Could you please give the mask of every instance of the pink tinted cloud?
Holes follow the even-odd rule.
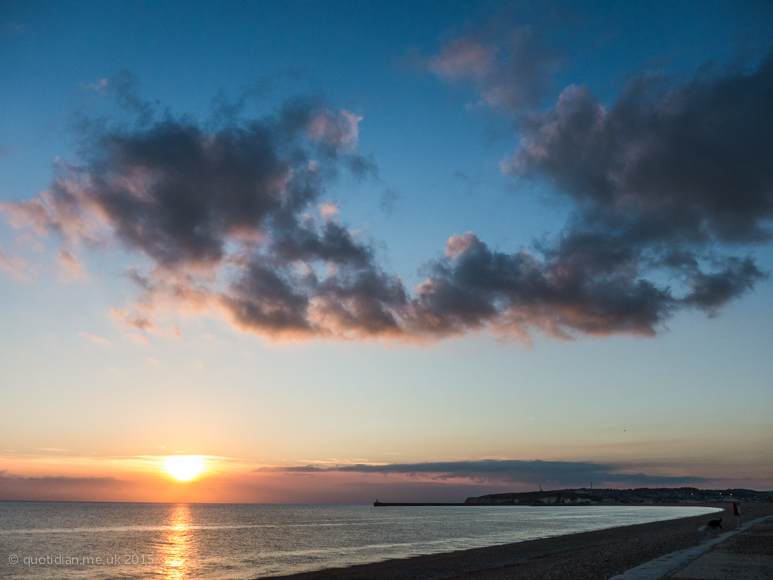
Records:
[[[149,338],[140,332],[150,333],[163,338],[172,338],[178,340],[182,340],[183,334],[178,325],[172,324],[165,327],[158,324],[153,317],[156,311],[156,304],[149,305],[147,301],[143,304],[138,305],[149,312],[143,313],[131,312],[126,309],[112,307],[110,313],[115,322],[131,331],[128,336],[131,340],[145,344],[149,344]],[[152,300],[157,301],[163,299],[159,296],[146,295],[146,300]],[[184,310],[184,306],[178,303],[176,312],[180,312]]]
[[[467,252],[475,245],[478,240],[477,236],[472,232],[467,232],[466,234],[460,235],[452,235],[447,242],[445,248],[445,254],[447,258],[455,259]]]
[[[342,109],[338,115],[326,109],[312,118],[308,128],[308,133],[309,137],[315,140],[326,142],[336,147],[355,147],[358,141],[359,131],[358,123],[363,120],[363,117]]]
[[[77,333],[77,336],[81,336],[93,342],[100,344],[111,345],[110,341],[106,338],[97,335],[93,335],[82,331]]]
[[[11,225],[18,229],[26,227],[31,227],[39,234],[45,234],[51,221],[46,202],[48,196],[43,192],[34,199],[14,202],[0,202],[0,211],[5,212],[9,216]]]
[[[146,316],[135,314],[131,314],[128,310],[117,308],[111,308],[110,312],[113,319],[125,327],[130,329],[148,332],[154,332],[158,331],[158,327],[152,319]]]
[[[27,278],[24,272],[28,262],[25,259],[7,254],[0,244],[0,268],[7,270],[18,280],[26,280]]]
[[[103,242],[105,231],[110,229],[104,212],[89,195],[90,182],[89,178],[80,176],[64,163],[60,163],[61,169],[67,174],[54,180],[53,190],[42,191],[35,197],[29,200],[0,203],[0,210],[8,214],[12,226],[18,229],[30,227],[37,233],[41,235],[50,231],[58,234],[63,238],[71,242],[84,241],[91,244]]]
[[[469,37],[463,37],[444,46],[438,56],[428,61],[427,66],[430,71],[447,80],[480,80],[486,78],[494,72],[495,64],[494,60],[495,51],[480,44],[476,39]]]
[[[319,210],[320,214],[325,222],[335,219],[340,212],[338,207],[335,203],[328,202],[320,205]]]
[[[64,282],[69,282],[79,280],[85,280],[87,277],[84,266],[78,261],[77,257],[68,250],[64,248],[60,248],[58,253],[57,262],[60,267],[60,272],[57,280]]]
[[[553,73],[557,70],[559,60],[545,44],[539,31],[531,26],[509,27],[495,27],[474,31],[443,46],[437,56],[426,61],[426,69],[445,81],[468,84],[478,92],[480,99],[476,105],[469,105],[468,108],[485,105],[510,113],[523,114],[538,104],[539,100],[550,86]]]

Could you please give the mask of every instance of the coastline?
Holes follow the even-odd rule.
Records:
[[[723,531],[730,531],[738,527],[738,518],[733,516],[730,502],[695,504],[695,507],[715,507],[725,510],[721,513],[620,527],[474,549],[385,561],[342,568],[337,568],[272,577],[290,580],[501,580],[513,578],[528,580],[546,580],[552,578],[567,580],[604,580],[651,560],[675,551],[698,545],[706,540],[716,536],[716,532],[699,530],[708,520],[723,517]],[[773,503],[747,503],[741,505],[743,522],[773,514]]]

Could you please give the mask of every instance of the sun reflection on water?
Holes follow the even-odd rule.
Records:
[[[191,524],[191,516],[189,506],[184,504],[173,506],[168,523],[170,527],[161,546],[161,557],[164,577],[170,580],[181,580],[189,578],[190,564],[189,564],[192,551]]]

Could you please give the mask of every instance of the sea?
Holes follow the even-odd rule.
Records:
[[[497,506],[391,507],[318,505],[98,503],[42,502],[0,502],[0,577],[16,579],[97,580],[184,579],[245,580],[508,543],[710,513],[718,510],[702,507],[621,506]]]

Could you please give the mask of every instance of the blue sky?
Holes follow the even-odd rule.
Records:
[[[0,10],[0,326],[0,387],[6,404],[0,412],[0,465],[8,497],[22,497],[29,477],[136,477],[117,470],[115,459],[183,453],[224,460],[223,498],[242,501],[362,501],[372,489],[366,475],[347,472],[350,496],[335,495],[321,475],[309,475],[309,491],[260,495],[267,482],[244,475],[297,466],[509,460],[578,462],[612,465],[609,485],[624,485],[618,474],[647,474],[646,483],[744,486],[770,489],[772,298],[770,116],[759,104],[769,96],[773,14],[768,3],[557,3],[547,6],[497,2],[5,3]],[[438,479],[432,470],[418,479],[440,495],[535,487],[534,473]],[[389,474],[394,497],[415,498],[414,481]],[[34,220],[30,209],[49,198],[62,202]],[[254,193],[264,209],[234,210]],[[224,146],[223,163],[208,156],[208,142]],[[203,157],[190,167],[177,145]],[[214,216],[189,228],[190,211]]]

